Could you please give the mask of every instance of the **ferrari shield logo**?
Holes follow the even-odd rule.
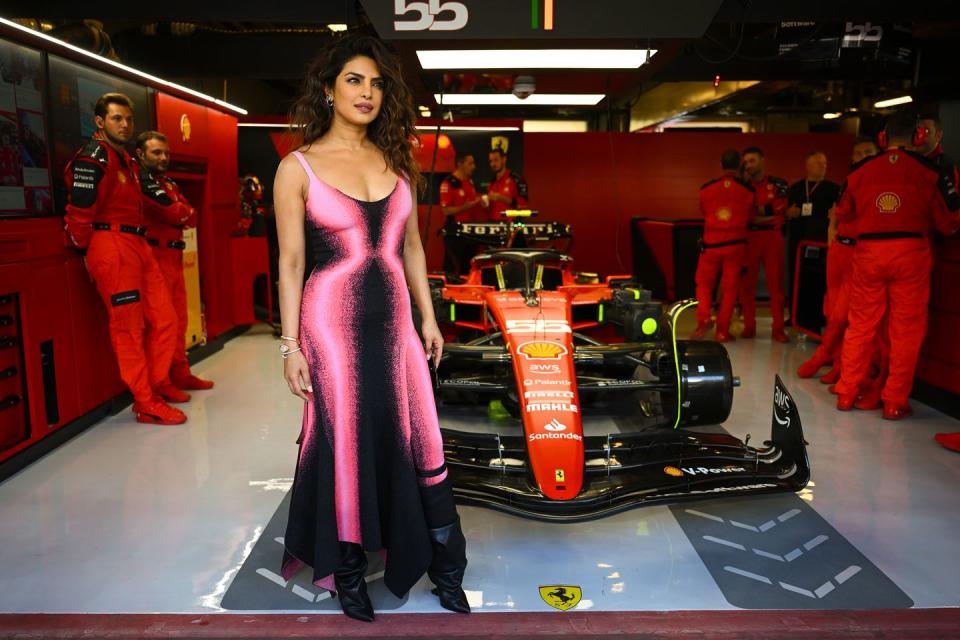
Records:
[[[580,586],[562,585],[539,586],[539,592],[543,600],[550,606],[563,611],[569,610],[577,605],[581,600],[582,592]]]
[[[889,160],[890,164],[894,164],[898,161],[899,157],[898,154],[894,153],[889,156]]]

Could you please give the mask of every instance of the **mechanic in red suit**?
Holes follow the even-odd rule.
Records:
[[[191,397],[171,384],[169,370],[176,337],[176,319],[166,284],[146,239],[137,165],[123,147],[131,139],[134,129],[133,102],[123,94],[107,93],[98,100],[94,110],[97,133],[65,167],[65,181],[68,193],[65,220],[66,230],[72,243],[86,253],[86,266],[108,311],[110,334],[121,376],[134,396],[133,410],[139,422],[171,425],[186,422],[186,415],[166,402],[185,402]]]
[[[527,184],[522,176],[511,172],[506,163],[506,155],[502,148],[497,147],[489,152],[489,166],[494,175],[494,181],[489,185],[487,193],[490,202],[489,207],[489,219],[493,221],[502,220],[504,211],[511,209],[525,209],[529,207],[528,192]]]
[[[923,114],[920,120],[920,126],[924,128],[925,132],[922,144],[917,147],[916,151],[936,163],[941,169],[949,171],[955,184],[960,183],[960,170],[950,157],[946,155],[942,146],[943,131],[940,119],[936,114]]]
[[[465,153],[457,156],[455,160],[456,168],[440,185],[440,204],[446,220],[444,230],[444,272],[455,278],[466,274],[470,267],[470,261],[477,246],[472,242],[455,236],[457,222],[482,222],[486,216],[483,207],[483,199],[477,195],[472,179],[476,166],[473,154]]]
[[[839,225],[834,212],[831,208],[828,232],[828,242],[826,282],[827,289],[824,301],[824,313],[827,323],[821,342],[814,355],[800,366],[797,371],[798,378],[810,378],[817,374],[822,367],[833,364],[832,369],[820,379],[822,383],[835,385],[840,375],[840,352],[846,327],[849,301],[849,286],[853,255],[856,242],[856,222],[850,221]],[[855,170],[862,161],[880,152],[876,144],[871,138],[860,138],[854,144],[851,169]]]
[[[838,410],[852,409],[860,392],[881,319],[888,312],[890,343],[889,371],[881,393],[884,419],[897,420],[912,412],[908,402],[920,348],[926,331],[932,258],[930,236],[934,230],[947,234],[955,232],[960,225],[955,189],[949,172],[940,170],[936,164],[911,150],[919,121],[915,114],[903,112],[892,115],[885,128],[889,149],[861,164],[847,179],[847,186],[836,210],[837,222],[857,221],[858,241],[854,252],[848,327],[843,345],[841,379],[837,384]]]
[[[928,158],[932,160],[943,170],[950,171],[956,185],[960,184],[960,171],[957,166],[944,152],[942,145],[943,131],[939,117],[935,114],[921,115],[921,124],[926,130],[926,141],[918,148],[918,152],[923,154]],[[960,452],[960,431],[949,433],[937,433],[935,437],[936,441],[943,446],[954,451]]]
[[[722,297],[718,314],[715,338],[718,342],[730,342],[729,326],[737,298],[741,273],[746,255],[747,224],[752,211],[755,196],[753,187],[736,176],[740,163],[740,154],[735,150],[728,150],[721,155],[722,176],[703,185],[700,190],[700,208],[704,218],[704,236],[696,274],[697,312],[697,327],[692,337],[698,339],[705,335],[709,327],[712,308],[712,293],[716,285],[717,275],[721,276],[721,286]]]
[[[757,147],[748,147],[742,153],[743,173],[755,190],[754,213],[748,226],[746,271],[740,283],[740,298],[744,327],[741,333],[741,338],[753,338],[756,334],[756,292],[761,264],[763,266],[770,298],[770,306],[773,324],[771,338],[779,342],[790,342],[784,330],[784,292],[785,244],[782,231],[788,206],[788,184],[783,179],[765,175],[765,160],[763,151]]]
[[[157,131],[148,131],[139,135],[136,142],[136,153],[140,166],[139,177],[147,226],[147,239],[166,282],[177,317],[177,334],[170,372],[170,379],[175,386],[183,390],[204,390],[213,388],[213,382],[196,377],[191,373],[186,354],[186,333],[188,321],[187,300],[183,270],[183,252],[186,247],[183,237],[183,229],[196,226],[197,212],[182,194],[177,184],[165,174],[169,165],[170,151],[166,136]]]

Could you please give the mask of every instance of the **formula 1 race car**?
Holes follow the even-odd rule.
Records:
[[[524,238],[526,247],[493,248],[476,255],[464,284],[451,284],[442,276],[430,276],[434,310],[446,338],[436,393],[441,404],[482,406],[497,400],[519,422],[515,434],[441,429],[449,472],[458,501],[546,521],[577,521],[601,517],[648,503],[723,495],[797,491],[806,486],[810,473],[801,424],[794,402],[778,377],[775,381],[771,440],[757,449],[729,434],[695,432],[688,427],[721,424],[729,415],[736,385],[726,348],[716,342],[676,340],[678,314],[696,302],[684,301],[666,310],[628,276],[610,276],[604,280],[574,271],[572,257],[553,249],[530,245],[569,236],[569,227],[558,223],[506,222],[460,224],[458,234],[496,246]],[[642,426],[625,434],[585,435],[581,416],[593,412],[635,415]]]

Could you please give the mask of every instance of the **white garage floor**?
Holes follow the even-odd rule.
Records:
[[[102,422],[0,485],[0,612],[164,613],[221,612],[221,599],[289,488],[293,473],[302,404],[285,389],[275,342],[266,328],[254,328],[196,367],[197,372],[218,382],[215,390],[197,393],[186,409],[191,421],[181,428],[137,425],[128,411]],[[728,345],[736,374],[743,378],[726,429],[738,436],[768,437],[773,376],[779,372],[796,400],[809,444],[813,482],[801,497],[919,607],[960,606],[960,555],[957,550],[960,515],[960,455],[941,449],[933,440],[934,432],[960,430],[958,422],[916,402],[914,418],[897,423],[881,421],[878,412],[837,413],[825,388],[815,380],[797,380],[793,370],[812,353],[813,344],[771,344],[764,326],[758,339]],[[580,585],[584,596],[577,608],[603,611],[733,609],[668,506],[654,506],[583,524],[544,524],[476,508],[461,507],[470,563],[465,584],[476,611],[549,611],[538,592],[538,584]],[[441,611],[424,580],[395,611],[411,613]],[[264,591],[279,586],[264,580]]]

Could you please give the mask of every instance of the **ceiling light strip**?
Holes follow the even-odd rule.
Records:
[[[0,17],[0,24],[14,29],[79,54],[128,73],[155,83],[212,103],[241,115],[247,115],[247,111],[235,105],[172,82],[160,78],[93,53],[64,41],[26,27],[4,18]]]
[[[496,50],[418,50],[417,55],[423,70],[452,69],[636,69],[646,63],[657,51],[653,49],[535,49],[528,50],[513,49]]]
[[[525,99],[521,99],[511,94],[442,94],[433,94],[438,104],[449,106],[588,106],[594,106],[607,96],[604,94],[534,94]]]
[[[874,107],[880,109],[911,103],[913,100],[910,95],[906,95],[895,98],[879,101],[874,103]]]
[[[442,131],[485,131],[490,132],[503,131],[514,132],[522,130],[517,126],[482,126],[460,125],[451,125],[449,126],[442,126]],[[278,123],[241,122],[237,126],[252,128],[275,128],[286,129],[290,128],[288,124]],[[423,132],[434,132],[436,127],[432,125],[418,126],[417,130]]]

